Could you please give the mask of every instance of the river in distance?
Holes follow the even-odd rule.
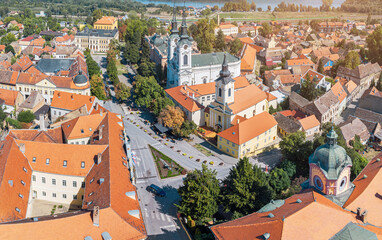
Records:
[[[224,2],[216,2],[208,0],[204,1],[187,1],[185,2],[186,6],[192,6],[197,8],[201,8],[208,5],[212,7],[213,6],[217,5],[221,8],[224,4]],[[273,10],[278,4],[282,2],[283,0],[254,0],[255,3],[257,8],[261,7],[262,9],[263,10],[267,10],[269,4]],[[284,1],[286,3],[293,3],[298,5],[302,4],[305,5],[309,5],[313,7],[320,7],[322,4],[322,0],[295,0],[291,1],[285,0]],[[166,4],[172,6],[173,6],[173,1],[165,1],[161,0],[157,1],[143,0],[134,0],[145,4],[153,3],[156,4]],[[333,0],[333,2],[332,6],[335,7],[340,7],[341,5],[345,0]],[[183,1],[177,1],[176,4],[178,6],[182,6],[184,5]],[[250,3],[253,1],[251,0],[247,1]]]

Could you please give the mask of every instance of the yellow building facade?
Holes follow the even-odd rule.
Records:
[[[118,28],[118,22],[116,18],[111,16],[103,16],[102,18],[98,20],[94,23],[94,27],[95,29],[112,30],[116,28]]]

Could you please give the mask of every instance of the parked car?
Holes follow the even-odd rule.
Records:
[[[147,186],[146,190],[149,192],[150,192],[156,195],[161,197],[165,197],[166,195],[165,191],[161,188],[158,186],[154,184],[149,185],[151,186]]]

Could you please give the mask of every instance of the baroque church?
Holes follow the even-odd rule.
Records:
[[[175,11],[174,13],[172,23],[172,27],[170,35],[168,39],[167,78],[167,88],[170,88],[183,85],[194,85],[212,82],[219,77],[219,74],[225,53],[227,56],[227,61],[232,73],[232,77],[238,77],[240,74],[240,70],[241,60],[233,55],[227,53],[221,52],[202,54],[193,53],[192,46],[194,41],[192,37],[188,35],[186,19],[185,14],[183,14],[183,20],[179,32]]]

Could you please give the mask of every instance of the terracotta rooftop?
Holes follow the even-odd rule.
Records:
[[[314,127],[320,126],[320,123],[315,116],[316,115],[312,115],[298,120],[303,129],[306,131]]]
[[[85,138],[89,137],[93,135],[95,130],[99,125],[105,116],[105,114],[91,114],[93,115],[81,116],[79,117],[69,121],[62,124],[62,128],[66,139],[70,140],[74,139]]]
[[[82,106],[86,105],[87,106],[87,110],[89,113],[94,103],[96,98],[93,96],[91,96],[76,94],[65,92],[57,91],[57,89],[54,93],[53,99],[52,100],[51,107],[62,109],[70,110],[74,110],[77,109]]]
[[[4,100],[5,101],[5,105],[11,106],[15,106],[16,100],[19,93],[18,91],[12,90],[2,89],[1,87],[0,92],[0,99]]]
[[[346,91],[345,91],[340,83],[341,82],[338,82],[332,86],[331,90],[334,94],[335,95],[336,95],[339,101],[340,102],[341,102],[346,99],[347,95]]]
[[[112,16],[104,16],[98,20],[93,24],[95,25],[112,25],[116,20],[116,18]]]
[[[267,99],[267,94],[258,87],[253,84],[234,92],[236,93],[234,94],[235,99],[233,103],[229,105],[229,107],[232,111],[234,114],[238,113]]]

